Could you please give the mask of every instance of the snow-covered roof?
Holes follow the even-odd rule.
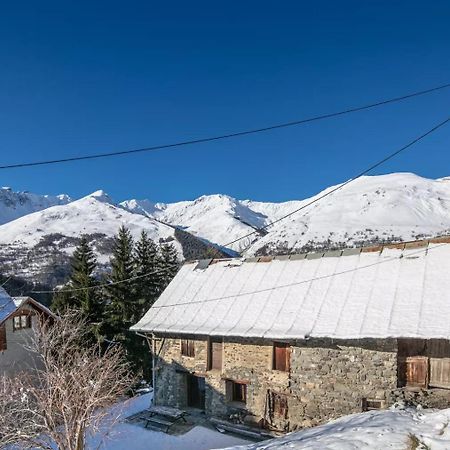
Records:
[[[439,238],[398,245],[390,245],[321,253],[314,253],[271,258],[238,259],[185,264],[153,306],[137,324],[132,327],[134,331],[179,334],[257,337],[273,339],[301,339],[309,337],[354,338],[416,337],[421,338],[450,338],[450,238]]]
[[[32,304],[36,308],[40,310],[49,316],[56,317],[50,310],[40,303],[30,297],[12,297],[6,292],[4,288],[0,287],[0,324],[6,320],[10,316],[20,308],[27,304]]]
[[[8,317],[13,313],[14,313],[17,308],[17,306],[13,298],[7,293],[3,287],[0,287],[0,323],[1,323]]]

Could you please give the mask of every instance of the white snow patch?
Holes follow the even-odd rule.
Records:
[[[229,447],[228,450],[357,450],[363,449],[378,450],[406,450],[410,448],[440,450],[450,450],[450,409],[440,411],[432,410],[410,410],[397,410],[375,411],[351,415],[339,419],[326,424],[302,431],[291,433],[283,437],[247,446]],[[417,439],[418,447],[410,447],[412,439]]]

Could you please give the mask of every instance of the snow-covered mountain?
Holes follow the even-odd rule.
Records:
[[[249,255],[258,254],[296,252],[312,249],[359,245],[377,241],[410,240],[425,236],[432,236],[450,231],[450,178],[443,178],[436,180],[428,179],[409,173],[396,173],[387,175],[362,177],[331,195],[267,229],[263,236],[259,233],[232,245],[233,249]],[[192,233],[220,245],[224,245],[305,205],[336,187],[332,186],[313,197],[302,200],[277,203],[256,202],[248,200],[241,201],[224,195],[202,196],[196,200],[169,204],[156,204],[150,202],[151,208],[146,209],[147,201],[133,200],[120,204],[125,208],[183,228]]]
[[[67,204],[71,201],[70,197],[66,195],[51,196],[47,195],[40,195],[27,192],[14,192],[8,187],[0,187],[0,225],[16,219],[25,215],[51,207],[51,206]]]
[[[53,206],[24,216],[0,226],[0,262],[4,273],[26,278],[33,277],[43,283],[51,284],[67,272],[70,256],[79,242],[81,235],[87,235],[92,243],[100,264],[106,264],[110,258],[113,239],[121,225],[125,225],[136,240],[144,229],[156,243],[172,242],[181,258],[195,257],[196,252],[202,252],[208,248],[204,243],[186,233],[180,232],[170,225],[166,225],[150,217],[130,212],[116,205],[104,191],[98,191],[78,200],[62,205]],[[43,275],[47,273],[49,277]]]
[[[122,224],[126,225],[136,237],[144,228],[155,241],[173,241],[181,256],[189,259],[206,253],[210,244],[221,246],[250,255],[298,252],[316,249],[361,245],[379,241],[411,240],[423,237],[450,233],[450,178],[428,179],[409,173],[396,173],[387,175],[362,177],[338,191],[282,221],[231,245],[229,243],[306,205],[336,187],[330,187],[311,198],[278,203],[270,203],[236,199],[222,194],[203,196],[195,200],[165,204],[144,200],[129,200],[116,205],[102,190],[72,202],[68,196],[52,197],[13,192],[7,189],[0,190],[0,216],[5,222],[9,217],[16,218],[0,226],[0,264],[10,269],[18,268],[18,275],[26,268],[26,272],[39,272],[43,266],[37,260],[44,258],[46,268],[50,259],[53,265],[48,272],[58,270],[62,257],[67,257],[75,247],[81,234],[89,234],[101,261],[106,262],[110,254],[112,238]]]
[[[129,200],[119,204],[124,208],[135,213],[143,214],[185,230],[210,242],[223,246],[229,242],[264,225],[269,218],[265,215],[252,210],[242,202],[226,195],[219,194],[215,195],[202,196],[192,201],[185,201],[169,204],[148,202],[148,200]],[[234,247],[234,249],[239,250],[243,247]]]

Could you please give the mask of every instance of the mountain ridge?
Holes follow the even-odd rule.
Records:
[[[81,234],[88,234],[101,262],[106,264],[109,257],[113,236],[121,224],[128,226],[136,239],[144,228],[156,242],[173,242],[181,258],[189,259],[217,256],[217,249],[227,250],[227,254],[242,254],[246,256],[287,253],[358,246],[374,243],[416,239],[450,233],[450,176],[432,180],[410,173],[395,173],[383,175],[362,177],[308,207],[304,207],[340,185],[331,186],[307,199],[282,202],[264,202],[248,200],[239,200],[224,194],[204,195],[196,199],[172,203],[158,203],[148,200],[131,199],[116,204],[106,192],[100,190],[74,201],[68,196],[44,196],[0,190],[0,219],[26,212],[21,216],[0,225],[0,263],[12,269],[14,258],[17,266],[33,267],[30,257],[54,256],[53,267],[58,268],[58,264],[67,261]],[[271,223],[300,208],[305,208],[271,227]],[[25,195],[24,209],[17,208],[18,198]],[[229,246],[226,244],[251,233],[252,235]],[[9,197],[17,200],[11,207],[8,201]],[[37,263],[35,273],[41,270]],[[32,208],[40,210],[27,213]],[[254,232],[266,226],[264,231]]]

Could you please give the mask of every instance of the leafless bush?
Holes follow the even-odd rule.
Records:
[[[85,448],[86,437],[89,433],[104,432],[106,427],[110,427],[119,420],[119,412],[113,413],[107,408],[122,398],[133,381],[121,348],[117,345],[102,351],[99,345],[86,346],[86,326],[78,315],[72,312],[52,323],[46,322],[39,325],[31,346],[32,351],[37,352],[41,360],[36,369],[32,372],[11,378],[3,377],[0,381],[0,446],[14,444],[27,448],[35,447],[48,449],[56,447],[61,450],[80,450]]]

